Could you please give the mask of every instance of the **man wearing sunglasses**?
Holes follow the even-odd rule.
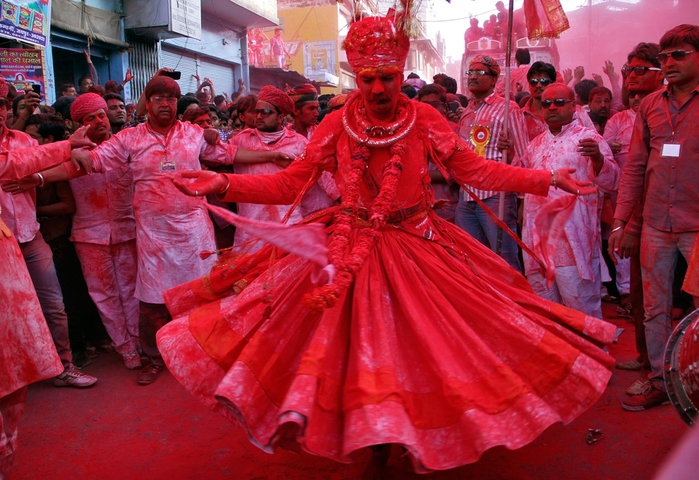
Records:
[[[264,86],[258,95],[256,106],[252,111],[256,116],[256,129],[246,129],[230,139],[229,143],[243,149],[258,152],[267,152],[276,151],[286,153],[291,160],[302,153],[308,142],[306,138],[292,129],[283,127],[285,117],[294,112],[294,102],[288,94],[272,86]],[[239,215],[251,219],[275,222],[281,222],[290,209],[290,205],[267,205],[238,202],[237,206]],[[236,174],[272,174],[283,170],[290,162],[276,161],[260,163],[235,163],[234,170]],[[244,230],[238,229],[235,234],[234,245],[241,245],[247,242],[252,244],[245,250],[251,253],[256,251],[264,244],[260,241],[253,242],[255,237]],[[291,224],[299,222],[303,217],[298,209],[290,215],[287,223]]]
[[[609,119],[603,135],[611,147],[622,173],[627,162],[634,125],[640,103],[649,94],[662,88],[663,77],[657,57],[660,52],[659,44],[642,42],[638,44],[628,56],[628,63],[622,70],[625,88],[628,92],[629,108],[620,112]],[[609,236],[609,256],[616,265],[616,285],[620,292],[629,292],[628,300],[624,302],[622,294],[622,307],[629,311],[634,323],[638,358],[617,363],[617,368],[624,370],[650,369],[647,352],[645,337],[642,284],[641,279],[641,270],[638,252],[641,223],[639,215],[634,215],[624,229],[618,230]],[[631,394],[641,390],[644,384],[651,385],[648,381],[638,381],[633,384],[640,388],[630,388],[627,392]],[[616,206],[616,194],[611,196],[612,206]],[[612,229],[606,225],[602,228]]]
[[[542,133],[548,131],[548,126],[544,117],[545,112],[541,105],[541,99],[543,93],[547,87],[556,81],[556,71],[554,65],[537,60],[530,68],[527,74],[527,80],[531,97],[521,110],[524,118],[529,142]],[[583,126],[594,129],[594,125],[586,112],[579,105],[575,105],[575,117]]]
[[[699,26],[683,24],[665,32],[660,41],[661,50],[657,57],[662,72],[668,83],[667,87],[651,94],[642,101],[638,111],[628,158],[622,178],[612,233],[610,248],[618,254],[619,232],[627,226],[638,203],[643,202],[640,258],[643,287],[645,318],[645,335],[651,369],[649,376],[651,388],[645,395],[637,395],[624,400],[622,405],[626,410],[639,411],[669,402],[663,381],[664,349],[672,329],[671,319],[672,287],[675,267],[679,254],[689,260],[699,229],[699,191],[697,187],[699,180],[699,86]]]
[[[470,61],[468,73],[468,87],[473,97],[464,111],[460,120],[459,136],[474,151],[488,160],[501,161],[503,151],[508,150],[508,163],[517,155],[522,155],[526,147],[527,139],[522,114],[516,103],[511,101],[508,125],[508,141],[503,137],[505,99],[493,92],[500,73],[500,67],[493,57],[479,54]],[[456,213],[456,224],[483,244],[489,246],[493,251],[497,251],[498,237],[496,224],[479,204],[471,198],[470,194],[462,189]],[[517,243],[508,235],[503,235],[500,252],[501,257],[516,270],[521,272]],[[510,191],[505,198],[505,216],[503,220],[514,232],[517,227],[517,207],[516,194]],[[490,209],[495,212],[499,211],[500,192],[469,189]]]
[[[595,194],[573,198],[555,189],[544,199],[525,194],[522,238],[526,245],[533,245],[535,237],[543,238],[547,235],[554,236],[556,277],[552,287],[548,288],[546,279],[542,276],[538,263],[530,255],[524,254],[525,274],[534,291],[543,298],[563,304],[597,318],[602,318],[600,291],[603,265],[600,259],[601,238],[598,217],[599,196]],[[529,144],[526,154],[518,160],[523,166],[535,169],[571,168],[576,170],[570,174],[580,181],[590,182],[600,190],[613,191],[618,187],[619,171],[609,147],[602,137],[594,130],[581,125],[575,118],[575,95],[572,89],[562,84],[553,84],[543,92],[541,103],[549,129],[537,137]],[[553,205],[567,201],[566,211],[571,212],[568,220],[563,226],[563,232],[547,231],[534,222],[538,214],[551,211]]]

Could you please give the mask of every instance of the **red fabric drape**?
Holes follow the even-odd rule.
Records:
[[[528,37],[532,39],[555,37],[570,27],[567,17],[561,5],[559,0],[525,0],[523,5],[526,22]]]

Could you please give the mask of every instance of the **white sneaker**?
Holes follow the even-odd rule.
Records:
[[[80,388],[83,388],[91,386],[97,382],[97,378],[86,374],[77,369],[73,364],[69,364],[66,368],[63,373],[54,378],[54,385],[58,387],[68,386]]]

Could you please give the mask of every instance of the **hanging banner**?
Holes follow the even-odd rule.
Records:
[[[50,20],[50,0],[35,0],[31,1],[23,0],[2,0],[2,14],[0,22],[0,35],[20,42],[33,44],[42,47],[46,47],[49,36]]]
[[[12,84],[20,94],[27,88],[32,88],[33,85],[41,85],[41,90],[42,102],[45,98],[46,88],[44,74],[44,66],[43,51],[40,49],[0,49],[0,75],[5,79],[8,84]]]

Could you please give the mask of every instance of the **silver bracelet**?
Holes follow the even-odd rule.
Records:
[[[620,230],[624,228],[624,226],[619,226],[615,227],[615,228],[611,230],[610,234]]]
[[[44,186],[45,182],[43,175],[39,172],[37,172],[38,177],[39,175],[40,183],[38,187],[40,188]]]

